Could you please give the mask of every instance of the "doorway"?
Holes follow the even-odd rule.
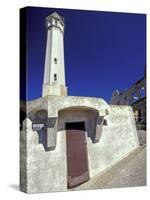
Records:
[[[87,145],[85,131],[85,123],[83,122],[68,122],[70,123],[66,123],[66,129],[67,149],[67,160],[68,180],[68,188],[71,188],[76,186],[80,184],[89,180],[88,160],[87,153]]]
[[[81,130],[85,131],[85,123],[83,122],[67,122],[66,125],[66,130]]]

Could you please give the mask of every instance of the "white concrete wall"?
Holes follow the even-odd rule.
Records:
[[[107,126],[103,126],[102,136],[99,142],[100,143],[95,143],[94,145],[90,139],[91,138],[87,138],[88,144],[88,155],[89,163],[90,177],[92,177],[102,172],[108,168],[109,168],[117,162],[123,158],[136,148],[139,146],[136,129],[134,119],[132,108],[128,106],[110,106],[110,115],[107,116]]]
[[[36,131],[32,131],[32,125],[30,120],[28,118],[27,123],[27,124],[21,132],[21,143],[25,144],[25,136],[26,138],[26,149],[22,144],[20,152],[22,160],[21,161],[21,169],[22,173],[21,182],[22,183],[21,190],[28,193],[37,193],[46,192],[61,191],[65,191],[67,188],[67,175],[66,177],[67,172],[66,149],[66,136],[64,131],[58,133],[57,136],[57,146],[55,150],[53,151],[45,151],[43,145],[39,143],[39,139],[38,134]],[[27,176],[23,176],[25,171],[24,170],[28,171],[27,172]],[[26,121],[23,122],[26,123]]]
[[[43,144],[39,144],[39,137],[37,132],[32,130],[32,124],[30,120],[27,120],[27,126],[24,120],[24,128],[21,132],[21,147],[20,151],[21,155],[21,190],[30,193],[46,192],[59,191],[67,191],[67,168],[66,145],[66,135],[64,130],[65,126],[64,127],[65,122],[78,121],[85,121],[85,124],[88,128],[89,124],[89,112],[85,110],[81,111],[71,111],[63,112],[59,113],[58,117],[59,117],[58,123],[57,142],[56,149],[53,151],[45,151]],[[92,143],[91,137],[87,137],[87,147],[90,178],[104,171],[126,156],[135,149],[139,146],[135,125],[132,108],[128,106],[110,106],[110,114],[104,118],[108,119],[107,120],[107,126],[103,126],[102,135],[98,143]]]

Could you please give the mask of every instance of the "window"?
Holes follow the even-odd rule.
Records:
[[[57,75],[55,73],[54,75],[54,81],[58,80],[57,79]]]
[[[54,63],[57,64],[57,58],[54,58]]]

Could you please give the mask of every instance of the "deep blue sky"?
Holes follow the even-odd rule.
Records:
[[[57,12],[61,15],[65,17],[65,33],[64,40],[66,83],[68,87],[68,94],[75,96],[83,96],[100,97],[108,101],[110,100],[112,93],[114,89],[123,90],[129,87],[143,75],[144,67],[146,63],[146,15],[142,14],[117,13],[113,12],[88,11],[76,10],[29,7],[27,13],[27,56],[28,78],[28,100],[34,99],[40,97],[42,93],[42,87],[44,68],[46,44],[46,38],[45,17],[53,12]]]

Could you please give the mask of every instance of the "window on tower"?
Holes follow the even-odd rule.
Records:
[[[57,74],[54,74],[54,81],[57,81]]]
[[[57,64],[57,58],[54,58],[54,63]]]

